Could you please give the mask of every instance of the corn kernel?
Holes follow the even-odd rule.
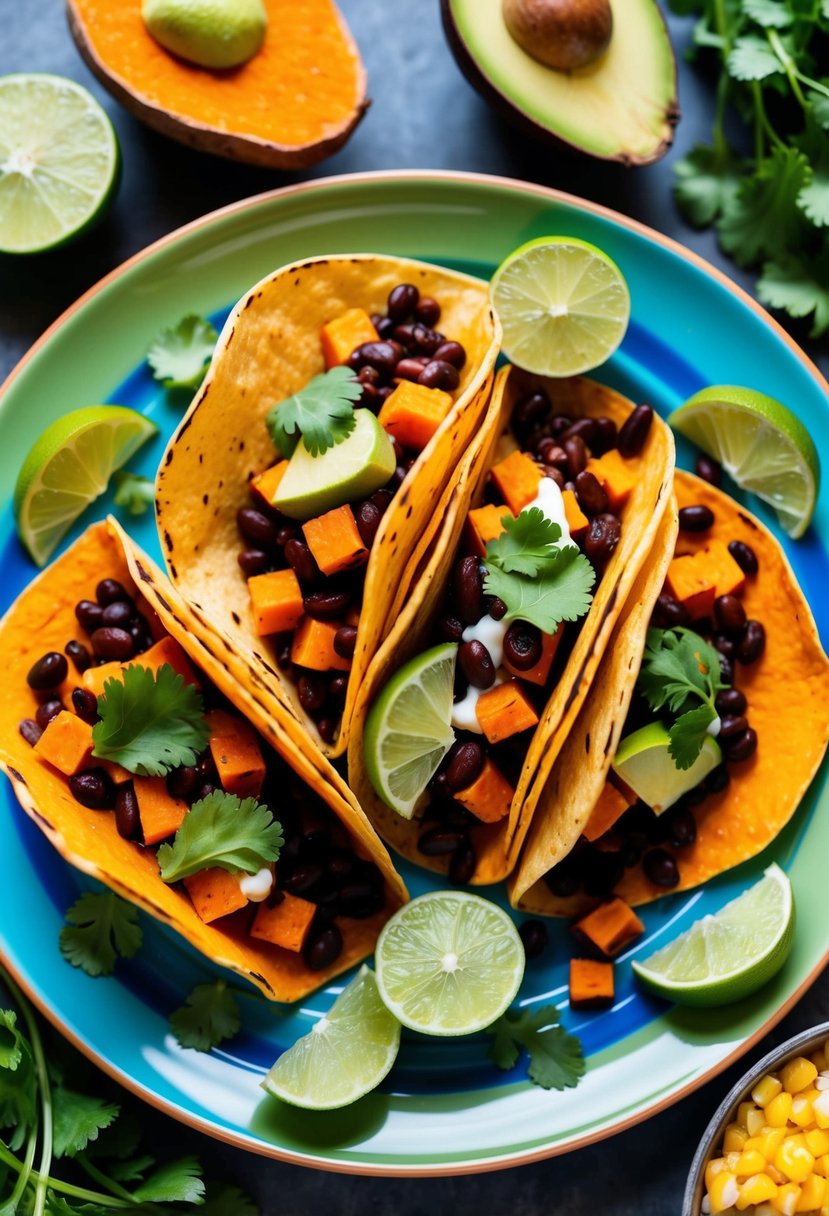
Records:
[[[795,1094],[812,1085],[817,1075],[818,1069],[809,1059],[799,1056],[787,1063],[782,1069],[781,1078],[783,1089],[790,1094]]]
[[[826,1056],[824,1048],[815,1049],[810,1058],[815,1065],[819,1072],[826,1068]]]
[[[794,1096],[792,1104],[791,1121],[801,1128],[806,1128],[814,1123],[814,1117],[812,1103],[812,1099],[808,1093],[800,1093]]]
[[[765,1113],[761,1108],[754,1107],[747,1117],[746,1128],[750,1136],[756,1136],[766,1124]]]
[[[733,1167],[733,1172],[740,1178],[746,1178],[752,1175],[761,1173],[765,1168],[766,1164],[766,1160],[763,1154],[756,1150],[743,1151],[739,1156]]]
[[[815,1173],[825,1178],[829,1178],[829,1154],[822,1154],[816,1161],[814,1169]]]
[[[778,1194],[778,1187],[765,1173],[757,1173],[745,1181],[741,1186],[736,1206],[739,1211],[743,1211],[750,1206],[773,1199]]]
[[[814,1100],[812,1105],[814,1117],[817,1124],[818,1128],[825,1129],[829,1128],[829,1089],[820,1093],[818,1098]]]
[[[783,1216],[795,1216],[796,1209],[796,1205],[799,1199],[801,1190],[800,1186],[793,1183],[788,1183],[779,1187],[777,1195],[770,1201],[773,1208]]]
[[[780,1147],[775,1155],[774,1164],[793,1183],[801,1183],[811,1174],[816,1160],[806,1146],[805,1139],[802,1135],[795,1135],[787,1138]]]
[[[774,1127],[785,1127],[788,1122],[792,1106],[792,1096],[786,1092],[781,1092],[770,1101],[765,1108],[765,1117],[768,1125]]]
[[[750,1112],[757,1109],[753,1102],[745,1101],[739,1104],[736,1116],[736,1122],[747,1128],[748,1117]]]
[[[734,1206],[739,1194],[737,1179],[730,1171],[724,1170],[717,1174],[713,1180],[708,1192],[711,1214],[722,1213]]]
[[[817,1157],[819,1157],[825,1154],[829,1154],[829,1131],[814,1128],[805,1132],[805,1140],[810,1152]]]
[[[777,1128],[765,1127],[760,1134],[758,1138],[762,1144],[761,1150],[768,1161],[772,1162],[786,1135],[786,1128]]]
[[[727,1168],[727,1163],[724,1157],[711,1159],[706,1166],[704,1174],[706,1190],[710,1191],[712,1181],[716,1176]]]
[[[726,1153],[734,1151],[741,1152],[744,1150],[746,1141],[748,1138],[748,1133],[745,1127],[741,1126],[737,1123],[732,1123],[727,1126],[724,1133],[723,1148]]]
[[[736,1151],[732,1151],[725,1154],[726,1166],[729,1171],[734,1172],[734,1168],[740,1156],[740,1152]]]
[[[769,1074],[761,1079],[752,1091],[751,1096],[756,1105],[760,1107],[766,1107],[770,1101],[780,1093],[783,1087],[781,1081],[775,1075]]]
[[[825,1180],[812,1173],[803,1184],[800,1197],[796,1206],[796,1212],[810,1212],[819,1208],[823,1203],[826,1197],[827,1184]]]

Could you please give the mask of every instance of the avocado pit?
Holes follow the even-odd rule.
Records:
[[[609,0],[502,0],[502,11],[504,22],[511,37],[528,54],[545,65],[559,71],[570,71],[587,66],[601,56],[609,45],[613,30],[613,16]]]

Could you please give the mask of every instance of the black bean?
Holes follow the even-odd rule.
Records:
[[[628,417],[618,432],[617,446],[620,453],[625,459],[639,454],[647,438],[653,419],[653,411],[651,407],[645,404],[639,404]]]
[[[560,438],[572,423],[573,419],[565,415],[555,415],[550,422],[550,431],[553,436]]]
[[[722,475],[722,468],[716,461],[705,455],[701,455],[696,459],[695,466],[695,471],[698,476],[712,485],[717,486],[721,485]]]
[[[284,548],[288,541],[295,539],[300,535],[298,527],[293,525],[283,525],[278,528],[276,535],[277,544],[280,548]]]
[[[171,770],[166,777],[166,788],[171,796],[189,802],[196,793],[203,780],[203,774],[200,774],[196,766],[184,765]]]
[[[595,516],[591,521],[583,541],[584,552],[591,562],[599,564],[605,562],[615,550],[621,535],[621,524],[616,516],[608,513]]]
[[[328,683],[325,677],[320,673],[302,673],[297,682],[298,697],[302,708],[309,713],[315,712],[321,709],[327,700],[328,688]]]
[[[713,609],[715,622],[720,630],[727,635],[734,637],[742,634],[746,623],[746,614],[742,603],[736,596],[727,594],[717,597],[714,602]]]
[[[744,715],[730,714],[726,714],[721,719],[721,723],[718,738],[724,742],[731,738],[741,734],[748,728],[748,722]]]
[[[103,612],[101,606],[90,600],[82,600],[76,604],[75,611],[76,618],[87,633],[93,632],[101,623]]]
[[[409,357],[400,360],[395,369],[395,377],[402,378],[414,382],[418,381],[425,368],[428,364],[429,360],[424,357]]]
[[[199,776],[203,779],[218,782],[218,773],[216,764],[212,754],[212,750],[207,749],[199,758],[196,765],[196,770]]]
[[[32,747],[36,744],[42,736],[43,732],[41,728],[33,718],[26,718],[21,721],[18,726],[19,733]]]
[[[366,548],[370,549],[373,543],[382,518],[382,511],[372,500],[363,500],[355,510],[355,522],[361,539]]]
[[[567,472],[571,480],[575,480],[578,474],[585,469],[587,461],[587,450],[583,439],[578,435],[572,435],[571,437],[564,439],[562,445],[567,457]]]
[[[654,619],[662,627],[672,627],[689,625],[690,620],[690,614],[686,606],[676,599],[669,592],[662,592],[658,598],[654,612]]]
[[[720,659],[720,678],[722,683],[729,685],[733,685],[733,660],[721,654]]]
[[[455,743],[448,754],[448,762],[444,771],[445,783],[449,790],[454,791],[463,790],[475,781],[483,769],[485,758],[484,750],[479,743],[472,741]]]
[[[416,383],[426,387],[440,389],[451,393],[459,386],[460,378],[457,369],[450,363],[440,360],[432,359],[423,369]]]
[[[47,691],[58,687],[66,678],[68,674],[68,663],[66,657],[58,651],[52,651],[45,654],[34,663],[27,674],[27,682],[30,688],[37,691]]]
[[[252,507],[242,507],[237,512],[237,525],[244,538],[251,544],[260,549],[274,549],[277,545],[277,534],[278,530],[276,524],[262,512]]]
[[[759,562],[753,549],[743,541],[735,540],[728,543],[728,551],[740,567],[743,572],[749,575],[753,575],[757,573],[759,568]]]
[[[382,908],[384,899],[382,890],[378,890],[367,882],[354,882],[344,885],[339,891],[337,903],[337,911],[339,915],[355,919],[364,919],[373,915]]]
[[[593,473],[585,469],[578,473],[575,479],[575,491],[578,503],[584,513],[590,516],[606,512],[608,507],[608,497],[601,484]]]
[[[523,945],[526,958],[531,959],[539,957],[545,950],[548,944],[549,937],[547,928],[543,922],[537,919],[530,919],[521,924],[518,931]]]
[[[596,429],[590,444],[592,453],[598,457],[617,445],[618,433],[616,422],[610,418],[603,416],[596,419]]]
[[[98,583],[95,592],[97,601],[100,606],[104,607],[118,600],[125,600],[129,601],[131,598],[124,586],[117,580],[110,578],[105,578]]]
[[[375,324],[375,328],[381,340],[387,340],[393,336],[395,327],[395,323],[390,317],[380,317]]]
[[[433,356],[435,360],[441,361],[449,363],[460,371],[466,363],[467,355],[464,346],[460,343],[455,341],[445,341],[436,349]]]
[[[75,640],[70,640],[66,645],[64,649],[65,654],[70,658],[78,674],[82,674],[90,665],[92,661],[92,657],[87,649],[82,643]]]
[[[736,643],[733,638],[721,633],[717,633],[712,636],[712,643],[719,653],[727,658],[732,659],[736,650]]]
[[[217,783],[212,781],[205,781],[198,786],[193,796],[193,801],[200,801],[206,799],[215,792],[218,787]]]
[[[400,283],[389,292],[387,303],[387,312],[389,317],[396,322],[402,321],[412,314],[419,302],[420,294],[416,286],[406,283]]]
[[[451,615],[445,615],[438,620],[437,632],[439,636],[443,641],[450,642],[460,642],[465,625],[458,617]]]
[[[334,922],[316,929],[312,927],[302,951],[303,960],[308,968],[313,971],[319,971],[327,968],[333,964],[339,956],[343,947],[342,933]]]
[[[715,701],[715,707],[719,715],[744,713],[747,706],[746,696],[738,689],[732,687],[718,692]]]
[[[313,583],[319,576],[319,569],[313,556],[305,541],[298,539],[292,539],[286,543],[284,549],[285,559],[294,570],[300,582],[305,583]]]
[[[295,895],[302,896],[312,889],[324,875],[324,866],[318,862],[308,861],[296,867],[284,883],[286,889]]]
[[[539,391],[530,394],[520,399],[513,408],[512,417],[512,424],[519,428],[524,428],[531,424],[545,420],[549,415],[551,408],[549,399],[544,392]]]
[[[69,777],[69,789],[74,798],[86,808],[99,810],[112,808],[114,804],[114,786],[107,773],[101,769],[94,769]]]
[[[401,344],[392,339],[361,344],[352,352],[347,361],[348,366],[357,372],[364,366],[371,366],[384,377],[390,379],[397,364],[404,355],[404,350]]]
[[[544,874],[543,879],[550,892],[560,898],[566,898],[573,895],[580,890],[582,882],[582,872],[579,858],[571,854]]]
[[[338,720],[332,717],[320,717],[316,722],[316,726],[321,739],[328,744],[333,744],[337,738]]]
[[[331,620],[341,616],[351,602],[351,595],[345,591],[330,590],[311,593],[303,598],[303,607],[306,614],[314,619],[323,620]]]
[[[349,659],[353,657],[356,645],[358,631],[356,626],[348,625],[342,625],[337,630],[333,640],[333,649],[340,658],[345,659]]]
[[[624,865],[620,853],[607,852],[590,848],[589,853],[589,861],[585,864],[582,882],[585,890],[589,895],[598,896],[608,895],[622,878],[624,870]]]
[[[413,351],[417,345],[416,329],[420,329],[420,326],[410,322],[400,324],[396,324],[391,335],[394,339],[408,351]]]
[[[524,621],[515,621],[509,627],[504,638],[504,657],[513,669],[520,671],[527,671],[536,666],[542,657],[542,642],[541,633],[537,626]]]
[[[559,489],[564,489],[566,485],[564,475],[560,470],[553,466],[545,465],[542,468],[542,476],[551,479],[558,485]]]
[[[478,640],[474,640],[461,643],[458,650],[458,663],[467,681],[474,687],[480,689],[488,689],[494,684],[496,671],[492,658],[486,646]]]
[[[434,298],[428,297],[421,297],[418,302],[414,310],[415,318],[424,325],[432,327],[439,321],[441,314],[441,306]]]
[[[683,802],[688,806],[692,807],[703,802],[707,796],[707,788],[703,785],[698,785],[687,792],[684,796]]]
[[[393,495],[388,489],[379,489],[372,494],[369,501],[379,509],[381,513],[385,512],[393,499]]]
[[[567,469],[567,455],[563,447],[552,436],[543,436],[537,445],[537,453],[545,465],[554,467],[562,471]]]
[[[133,638],[125,629],[101,626],[93,632],[90,639],[93,651],[98,658],[109,660],[125,660],[133,657],[135,646]]]
[[[759,621],[751,619],[746,622],[745,631],[737,646],[736,657],[741,664],[746,665],[752,664],[760,658],[764,651],[766,643],[766,637],[764,625]]]
[[[721,764],[711,771],[706,778],[706,786],[709,792],[713,794],[719,793],[726,789],[730,782],[730,776],[726,764]]]
[[[340,705],[344,705],[346,700],[348,687],[348,677],[344,675],[340,675],[332,678],[329,685],[329,692],[334,701]]]
[[[477,858],[473,847],[468,838],[464,838],[455,850],[451,854],[448,871],[449,881],[457,885],[466,885],[472,880],[477,864]]]
[[[692,532],[700,532],[709,530],[714,524],[714,514],[710,508],[701,504],[681,508],[678,513],[680,530]]]
[[[237,561],[244,575],[248,578],[265,573],[271,568],[271,558],[264,550],[252,549],[247,549],[237,554]]]
[[[735,736],[725,742],[724,750],[727,760],[731,762],[742,762],[751,757],[756,751],[758,743],[757,733],[752,727],[748,727],[743,733]]]
[[[355,404],[354,408],[360,407],[368,409],[375,414],[379,412],[384,400],[380,395],[380,390],[370,385],[365,385],[362,390],[361,396]]]
[[[458,615],[465,624],[475,624],[480,620],[482,612],[483,578],[479,559],[469,556],[459,560],[454,567],[452,581],[452,593]]]
[[[422,833],[418,840],[418,849],[424,856],[445,856],[454,852],[465,840],[465,833],[461,830],[450,830],[443,828],[433,828]]]
[[[577,436],[581,438],[586,445],[590,447],[596,433],[597,424],[595,419],[587,417],[577,419],[562,433],[561,438],[562,442],[567,440],[568,438]]]
[[[101,625],[126,628],[134,618],[135,614],[134,604],[123,601],[114,601],[103,609]]]
[[[97,698],[92,691],[84,687],[77,687],[72,690],[71,699],[74,712],[84,721],[92,725],[98,722],[98,713]]]
[[[115,818],[116,828],[120,836],[128,840],[136,840],[140,832],[140,820],[138,803],[132,782],[129,782],[117,788],[115,796]]]
[[[672,888],[678,884],[680,876],[676,862],[672,855],[663,849],[657,848],[646,852],[643,861],[643,867],[646,877],[656,885],[665,888]]]
[[[39,727],[44,730],[55,717],[65,709],[61,701],[57,699],[48,699],[39,705],[35,715],[35,719]]]
[[[676,848],[682,848],[687,847],[694,843],[697,835],[697,829],[696,820],[690,810],[684,807],[676,806],[667,813],[666,838],[671,845]]]
[[[380,375],[376,369],[369,366],[365,366],[358,371],[357,379],[363,386],[376,387],[380,385]]]

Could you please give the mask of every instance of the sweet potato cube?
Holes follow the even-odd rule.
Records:
[[[216,765],[223,790],[240,798],[256,797],[260,794],[266,773],[266,768],[256,731],[244,718],[221,710],[212,710],[206,716],[210,732],[209,745],[213,759]]]
[[[618,512],[627,501],[637,481],[637,471],[633,462],[625,460],[616,448],[612,448],[598,458],[591,458],[586,465],[587,471],[592,472],[600,483],[608,498],[609,508],[614,513]]]
[[[586,959],[571,959],[569,970],[569,999],[571,1008],[581,1010],[605,1008],[613,1004],[614,994],[613,963]]]
[[[589,519],[582,511],[578,503],[576,496],[573,491],[564,489],[562,493],[565,515],[571,536],[575,540],[579,540],[586,532],[589,526]]]
[[[403,447],[419,452],[425,448],[449,412],[453,401],[451,394],[439,389],[431,388],[406,380],[401,380],[384,403],[378,416],[379,421],[389,435],[397,440]]]
[[[238,875],[230,873],[219,867],[211,867],[197,872],[183,880],[185,886],[197,913],[206,924],[237,911],[246,906],[248,900],[240,888]]]
[[[161,777],[135,776],[133,779],[144,843],[148,845],[154,845],[171,836],[177,831],[189,809],[184,801],[174,797],[168,792],[165,779]]]
[[[289,631],[294,628],[303,615],[303,595],[296,575],[292,567],[253,576],[247,580],[256,633],[260,636]]]
[[[510,680],[491,688],[480,695],[476,703],[475,710],[479,725],[488,741],[493,744],[534,726],[538,723],[538,715],[524,690],[515,680]]]
[[[328,576],[363,565],[368,559],[368,551],[360,536],[352,509],[346,504],[308,521],[302,527],[305,539],[321,572]]]
[[[326,369],[345,363],[355,348],[365,343],[379,341],[379,335],[368,314],[361,308],[352,308],[322,326],[320,332],[320,338]]]
[[[692,620],[711,615],[716,594],[716,585],[706,559],[705,550],[694,554],[677,557],[672,560],[668,569],[666,580],[666,586],[671,595],[686,607]]]
[[[105,683],[110,679],[123,680],[123,673],[127,667],[135,665],[144,667],[156,673],[161,666],[168,664],[189,683],[199,686],[199,679],[186,653],[178,642],[170,636],[166,635],[152,646],[128,662],[114,661],[88,668],[81,677],[81,684],[97,697],[103,695]]]
[[[110,778],[115,786],[124,784],[133,779],[133,774],[114,761],[103,759],[98,759],[93,757],[93,766],[101,768]]]
[[[583,833],[586,839],[591,842],[595,841],[606,833],[616,822],[630,805],[636,801],[636,796],[632,794],[626,795],[610,782],[605,782],[603,789],[591,813]]]
[[[288,467],[288,460],[281,460],[261,473],[253,477],[250,483],[252,495],[264,505],[269,507],[273,505],[277,490]]]
[[[512,675],[539,686],[546,684],[552,664],[565,627],[561,623],[554,634],[542,634],[542,652],[541,657],[535,667],[522,671],[512,667],[506,657],[503,662],[503,667]]]
[[[84,688],[90,691],[97,697],[102,695],[106,681],[113,678],[119,681],[123,680],[124,664],[119,661],[113,661],[87,668],[81,676],[81,683]]]
[[[726,544],[720,540],[712,540],[706,547],[704,552],[710,576],[715,583],[715,598],[725,595],[740,595],[744,588],[746,580],[744,572],[732,556]]]
[[[498,491],[513,514],[517,515],[531,502],[537,497],[540,482],[542,478],[541,468],[525,453],[516,449],[510,455],[493,465],[490,471],[491,478]]]
[[[483,822],[490,823],[499,821],[508,814],[514,791],[508,782],[491,760],[487,758],[480,774],[470,785],[455,794],[455,798],[471,813]]]
[[[466,534],[466,541],[468,549],[477,556],[481,558],[485,556],[487,542],[497,538],[505,531],[503,519],[511,514],[506,507],[487,504],[481,507],[469,511],[467,515]]]
[[[66,776],[73,776],[92,764],[92,726],[73,713],[64,710],[49,723],[35,746],[35,750],[42,759],[46,760]]]
[[[593,947],[602,955],[609,958],[614,957],[644,931],[644,925],[629,905],[620,898],[616,897],[598,906],[571,926],[572,930],[578,938]]]
[[[308,617],[304,617],[294,635],[291,648],[291,661],[299,666],[317,671],[327,671],[331,670],[348,671],[351,667],[351,660],[343,658],[336,653],[333,643],[338,627],[336,622],[321,621]]]
[[[260,904],[250,931],[251,936],[268,942],[294,952],[301,951],[316,910],[316,904],[285,892],[281,901],[271,907],[267,901]]]

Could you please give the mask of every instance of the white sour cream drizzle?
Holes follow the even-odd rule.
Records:
[[[274,876],[272,867],[267,866],[262,868],[253,875],[239,874],[239,883],[240,891],[253,903],[263,902],[268,896],[273,886]]]
[[[714,738],[718,737],[720,733],[722,724],[721,718],[718,716],[711,721],[706,729],[707,733]]]

